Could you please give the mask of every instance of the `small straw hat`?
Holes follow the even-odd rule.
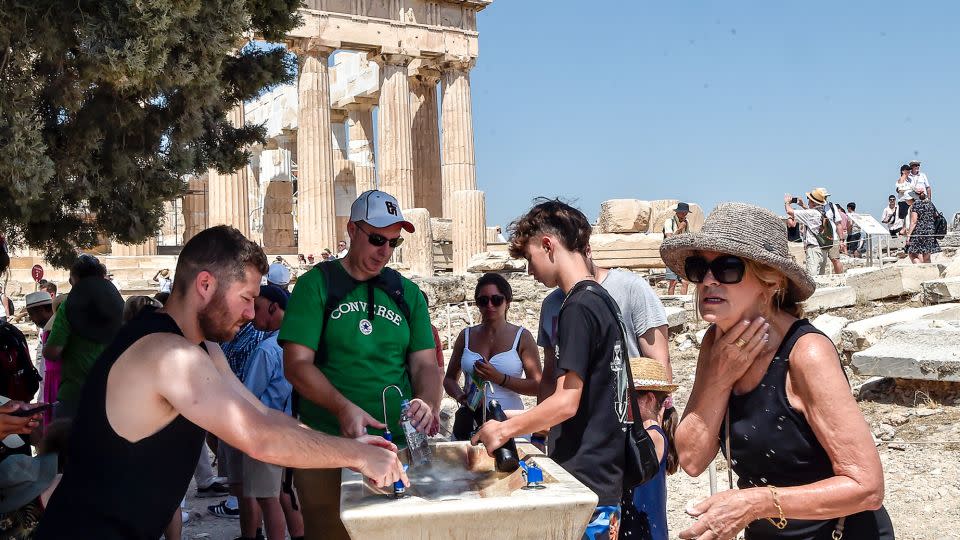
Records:
[[[684,265],[687,258],[699,252],[709,251],[738,256],[771,267],[784,274],[789,281],[787,296],[797,302],[805,300],[811,296],[816,288],[816,283],[801,265],[797,264],[789,251],[785,225],[777,215],[767,209],[743,203],[730,202],[721,204],[707,217],[700,233],[689,233],[666,238],[661,245],[660,254],[667,267],[686,280]]]
[[[666,371],[661,363],[653,359],[644,357],[630,358],[630,367],[633,378],[633,386],[637,390],[672,392],[677,389],[680,385],[667,383]]]

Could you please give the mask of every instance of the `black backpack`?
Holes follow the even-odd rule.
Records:
[[[25,402],[31,402],[39,388],[39,384],[42,379],[31,360],[27,342],[21,331],[11,324],[5,322],[0,324],[0,393],[8,398]]]
[[[374,319],[374,288],[378,288],[385,292],[396,305],[404,317],[408,322],[411,314],[410,308],[404,297],[401,277],[400,273],[393,269],[385,267],[378,276],[366,281],[359,281],[350,276],[338,261],[326,261],[314,265],[324,276],[325,289],[327,293],[322,321],[321,342],[324,336],[329,318],[345,298],[359,286],[366,284],[368,289],[368,319],[372,323]]]
[[[323,274],[325,288],[327,293],[324,305],[324,310],[321,322],[322,326],[319,343],[316,353],[316,357],[321,364],[326,362],[325,351],[323,343],[328,321],[333,313],[350,293],[359,286],[366,284],[368,289],[368,319],[372,324],[374,320],[374,288],[378,288],[384,291],[395,304],[405,319],[409,322],[411,311],[409,305],[404,297],[401,276],[398,271],[385,267],[378,276],[366,281],[355,280],[335,259],[318,263],[314,267]],[[298,417],[300,397],[295,390],[292,395],[292,410],[294,417]]]
[[[942,212],[938,211],[935,206],[933,206],[935,214],[934,225],[934,237],[938,240],[942,240],[946,236],[948,228],[948,224],[946,219]]]

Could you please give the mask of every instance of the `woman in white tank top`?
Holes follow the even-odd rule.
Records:
[[[464,405],[475,373],[481,381],[492,382],[492,389],[484,384],[487,399],[497,399],[504,410],[524,410],[521,395],[536,396],[541,378],[541,367],[538,348],[531,333],[524,328],[507,322],[506,313],[512,299],[512,288],[501,274],[487,273],[479,279],[475,291],[475,300],[481,316],[480,324],[463,330],[458,336],[444,379],[446,393]],[[459,383],[461,370],[464,375],[464,385]]]

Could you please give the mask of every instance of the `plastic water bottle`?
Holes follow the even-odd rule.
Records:
[[[400,424],[406,438],[408,447],[410,454],[410,465],[417,466],[425,464],[430,462],[432,458],[431,452],[426,435],[416,430],[413,426],[408,416],[408,412],[410,405],[409,400],[404,399],[401,404],[401,411]]]
[[[466,397],[466,405],[475,412],[481,410],[481,404],[484,398],[483,385],[483,380],[481,380],[475,371],[471,374],[471,381],[469,390]]]

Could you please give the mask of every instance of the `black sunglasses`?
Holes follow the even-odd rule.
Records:
[[[380,247],[388,243],[391,248],[395,248],[399,246],[403,243],[404,239],[403,237],[398,237],[389,239],[379,234],[366,232],[358,222],[357,226],[367,237],[370,244],[376,247]]]
[[[484,308],[491,304],[495,307],[499,307],[503,304],[506,299],[504,295],[493,295],[491,296],[477,296],[475,299],[477,306]]]
[[[740,282],[743,278],[745,270],[745,263],[742,258],[730,255],[724,255],[716,258],[709,262],[702,256],[692,256],[685,259],[684,268],[686,276],[691,283],[702,283],[708,270],[717,281],[723,284],[735,284]]]

